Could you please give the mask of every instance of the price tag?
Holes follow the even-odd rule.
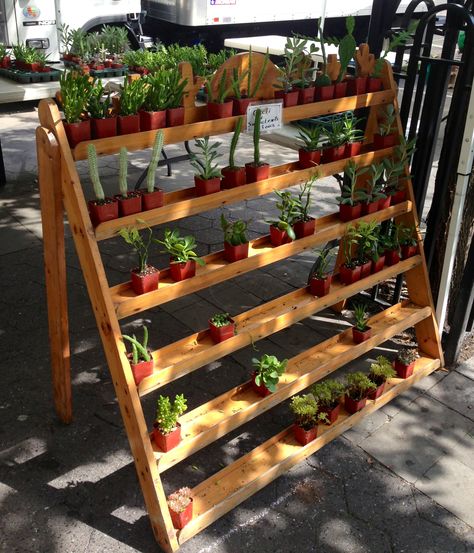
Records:
[[[255,113],[259,108],[261,111],[261,131],[264,132],[273,131],[282,127],[282,100],[269,103],[255,104],[250,105],[247,109],[247,132],[249,133],[253,132],[255,117]]]

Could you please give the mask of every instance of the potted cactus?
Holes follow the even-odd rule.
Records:
[[[119,154],[119,194],[114,197],[118,200],[119,208],[119,216],[125,216],[141,212],[142,207],[142,196],[140,191],[133,190],[131,191],[128,190],[128,177],[127,148],[121,147]]]
[[[204,267],[205,263],[195,252],[196,242],[194,236],[185,236],[181,237],[178,229],[165,229],[164,240],[153,239],[156,243],[161,244],[165,249],[160,253],[169,253],[170,257],[170,272],[171,278],[175,281],[181,281],[195,276],[196,268],[196,263]]]
[[[346,146],[345,142],[346,138],[343,121],[339,119],[334,119],[331,123],[331,127],[326,129],[326,134],[328,141],[325,145],[322,154],[324,164],[325,163],[330,163],[344,158]]]
[[[359,235],[357,230],[353,225],[348,225],[343,241],[344,263],[340,265],[339,269],[340,275],[340,279],[342,283],[348,285],[358,281],[361,277],[361,266],[358,262],[358,260],[353,258],[352,251],[354,246],[358,243]]]
[[[163,190],[155,187],[155,177],[158,164],[161,155],[164,139],[163,131],[159,130],[156,134],[150,162],[147,170],[146,181],[146,189],[141,189],[142,201],[142,207],[144,211],[157,208],[162,206],[164,201],[164,195]]]
[[[368,399],[375,400],[383,393],[386,381],[390,378],[394,378],[397,373],[393,368],[391,363],[385,356],[378,356],[375,363],[370,364],[369,378],[375,385],[377,387],[368,394]]]
[[[252,385],[255,392],[264,397],[276,391],[276,387],[287,366],[288,361],[287,359],[279,361],[277,357],[273,355],[264,354],[260,359],[254,358],[251,360],[255,370],[252,377]]]
[[[236,333],[235,328],[236,326],[234,320],[230,317],[229,313],[219,313],[212,316],[209,320],[209,328],[211,337],[215,343],[219,343],[233,337]]]
[[[296,80],[295,75],[299,66],[304,60],[306,44],[306,40],[303,40],[297,37],[288,37],[284,47],[284,64],[280,69],[280,73],[277,78],[277,82],[274,86],[278,89],[275,93],[275,98],[283,100],[283,105],[285,108],[297,105],[299,94],[299,90],[292,90]]]
[[[312,394],[292,396],[290,404],[290,408],[294,415],[295,419],[293,427],[293,432],[296,440],[303,446],[316,439],[318,430],[318,423],[323,422],[328,422],[328,418],[326,414],[320,411],[318,403]]]
[[[340,410],[340,401],[345,391],[345,386],[339,381],[332,379],[327,379],[313,385],[311,388],[311,392],[317,401],[318,402],[320,411],[326,414],[328,419],[327,423],[332,424],[337,420]]]
[[[195,139],[194,146],[200,151],[195,153],[190,153],[191,165],[195,168],[197,172],[194,177],[196,192],[197,196],[203,196],[220,191],[222,174],[217,164],[213,164],[217,158],[222,157],[222,154],[218,153],[218,149],[221,143],[216,141],[213,145],[209,143],[209,136],[206,136],[204,139],[200,138]]]
[[[329,42],[338,46],[338,50],[340,66],[339,74],[335,82],[334,98],[341,98],[346,96],[347,92],[347,82],[346,77],[348,65],[355,54],[356,48],[356,42],[353,33],[355,26],[355,19],[352,15],[346,18],[345,22],[347,33],[342,39],[331,39]]]
[[[374,142],[374,149],[376,150],[395,146],[398,140],[398,133],[396,125],[396,115],[394,106],[390,104],[385,107],[383,117],[384,117],[383,121],[379,123],[378,133],[375,133],[373,138]]]
[[[268,178],[270,167],[268,163],[261,162],[260,157],[260,151],[259,147],[261,128],[261,109],[256,109],[255,114],[253,133],[254,161],[245,164],[246,178],[247,183],[257,182]]]
[[[362,207],[360,202],[362,198],[362,191],[356,188],[358,179],[362,175],[366,173],[369,169],[368,167],[364,167],[358,168],[356,164],[353,160],[349,160],[344,170],[344,179],[341,185],[341,195],[335,199],[339,202],[339,218],[344,222],[346,222],[360,217]]]
[[[344,400],[344,406],[347,412],[353,414],[365,407],[368,395],[370,391],[375,390],[376,386],[363,372],[357,371],[357,372],[346,374],[346,382],[347,382]]]
[[[290,242],[296,238],[296,237],[293,227],[293,223],[298,213],[297,202],[288,191],[283,191],[275,190],[275,194],[279,197],[280,201],[275,205],[280,212],[279,220],[275,221],[268,221],[270,224],[270,234],[271,244],[274,246],[279,246]]]
[[[371,336],[371,327],[368,326],[368,318],[365,304],[354,304],[354,315],[355,323],[352,328],[352,332],[353,338],[354,343],[359,344],[363,342],[368,340]]]
[[[404,379],[410,377],[413,373],[414,368],[417,358],[419,357],[417,349],[405,348],[398,352],[394,362],[394,367],[398,377]]]
[[[249,242],[247,234],[247,223],[242,220],[238,220],[233,222],[228,221],[222,213],[220,220],[222,229],[224,233],[224,256],[226,260],[231,263],[248,257],[249,246]]]
[[[317,251],[318,256],[310,276],[310,293],[315,296],[322,297],[329,293],[332,277],[332,275],[328,274],[328,267],[331,260],[332,250],[331,248],[326,248],[318,252]]]
[[[326,71],[327,65],[327,59],[325,45],[325,40],[322,29],[321,20],[317,20],[317,40],[320,45],[322,60],[322,71],[317,76],[315,82],[315,101],[325,101],[334,99],[335,87]]]
[[[234,97],[232,98],[233,104],[233,115],[246,115],[247,109],[250,103],[256,100],[256,96],[263,81],[268,63],[269,57],[268,48],[263,63],[255,81],[256,82],[252,82],[252,72],[253,66],[252,53],[252,49],[250,48],[248,56],[248,62],[247,69],[239,74],[238,69],[234,67],[231,85]]]
[[[148,330],[146,326],[143,326],[143,339],[141,343],[135,335],[129,336],[124,334],[123,338],[132,344],[132,353],[128,355],[136,386],[146,377],[150,376],[153,372],[153,360],[150,352],[147,347],[148,345]]]
[[[320,163],[321,157],[321,150],[320,141],[322,134],[322,127],[318,124],[312,124],[314,125],[302,126],[303,125],[298,126],[298,138],[302,141],[303,145],[302,147],[298,149],[299,165],[302,168],[310,168]]]
[[[157,405],[156,418],[154,424],[153,435],[153,439],[158,448],[165,452],[169,451],[178,445],[181,440],[181,426],[178,421],[179,416],[183,414],[187,409],[187,402],[183,394],[178,394],[172,402],[168,396],[160,396],[157,401]]]
[[[235,152],[241,132],[243,123],[243,118],[239,117],[236,124],[230,147],[228,165],[222,169],[222,189],[228,189],[240,186],[246,184],[246,174],[245,167],[237,166],[235,164]]]
[[[130,81],[126,79],[120,97],[120,103],[118,119],[118,134],[122,135],[140,132],[140,119],[139,110],[145,101],[147,90],[144,79],[137,79]]]
[[[222,72],[217,85],[215,94],[212,89],[212,75],[206,79],[207,96],[208,100],[207,105],[208,115],[208,119],[216,119],[230,117],[232,116],[233,100],[227,99],[231,92],[231,88],[227,87],[227,71],[225,68]]]
[[[192,518],[193,510],[193,499],[191,496],[191,490],[187,487],[183,487],[168,496],[167,501],[173,526],[176,529],[182,529],[189,523]]]
[[[305,44],[304,52],[296,72],[297,78],[294,82],[294,86],[298,91],[298,103],[300,105],[314,102],[315,92],[315,86],[313,80],[314,64],[312,56],[319,48],[310,43],[309,52]]]
[[[166,126],[166,111],[169,97],[167,73],[165,69],[155,73],[146,75],[143,80],[146,84],[143,105],[139,112],[140,126],[140,131],[147,131],[159,129]]]
[[[92,223],[95,227],[100,223],[110,220],[116,219],[118,216],[118,201],[114,198],[105,197],[104,191],[100,181],[98,169],[96,148],[92,143],[87,146],[88,162],[90,176],[93,186],[96,199],[88,201],[88,207]]]
[[[297,199],[295,200],[296,204],[296,212],[293,219],[293,226],[296,238],[299,239],[314,234],[315,228],[315,218],[310,216],[309,211],[311,203],[311,191],[314,183],[319,176],[315,173],[307,182],[300,186],[300,190]]]
[[[400,229],[400,235],[401,257],[402,259],[406,259],[415,255],[416,255],[418,248],[418,241],[417,230],[414,226],[410,227],[406,226],[402,226]]]
[[[91,117],[91,123],[92,137],[98,139],[116,136],[117,132],[117,118],[112,114],[110,94],[105,95],[104,88],[101,80],[99,80],[92,89],[89,99],[88,106],[88,110]]]
[[[185,110],[182,104],[183,102],[183,95],[187,85],[188,81],[187,79],[183,79],[178,68],[170,68],[167,73],[167,83],[168,96],[166,114],[166,127],[172,127],[182,125],[184,124]]]
[[[343,125],[345,148],[344,157],[352,157],[360,154],[364,138],[364,133],[358,127],[362,120],[361,118],[357,118],[353,115],[345,113],[342,121]]]
[[[60,88],[61,103],[65,119],[64,124],[65,131],[70,147],[74,148],[79,142],[91,139],[91,130],[90,119],[83,119],[83,114],[86,110],[89,99],[92,89],[88,76],[80,75],[75,72],[66,70],[61,74],[59,82]]]

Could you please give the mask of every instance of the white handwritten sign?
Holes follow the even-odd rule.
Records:
[[[247,132],[253,132],[255,119],[255,114],[258,108],[261,110],[261,132],[271,131],[282,127],[282,100],[269,103],[253,104],[247,108]]]

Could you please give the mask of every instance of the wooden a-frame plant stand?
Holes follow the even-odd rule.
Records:
[[[344,235],[348,223],[342,223],[335,214],[317,219],[315,234],[273,249],[267,236],[251,241],[249,258],[229,265],[220,251],[206,256],[206,265],[198,269],[195,277],[184,282],[172,282],[166,270],[161,272],[159,290],[135,297],[128,282],[109,288],[97,241],[113,238],[121,227],[136,224],[136,216],[126,217],[92,227],[74,160],[86,158],[86,143],[81,143],[73,151],[69,148],[58,109],[52,101],[43,100],[39,107],[40,126],[37,130],[37,140],[49,325],[55,404],[60,419],[69,423],[72,418],[69,365],[69,350],[63,218],[64,204],[114,385],[154,534],[164,551],[175,552],[180,545],[294,465],[313,453],[444,363],[428,280],[422,244],[419,236],[419,254],[349,286],[342,285],[336,278],[329,295],[319,298],[310,295],[305,287],[234,317],[238,326],[238,335],[215,346],[205,330],[153,352],[155,372],[135,386],[118,320],[173,299],[269,264]],[[200,449],[411,326],[415,329],[421,357],[416,363],[414,375],[405,380],[391,379],[384,394],[354,415],[342,414],[332,426],[320,425],[318,438],[304,447],[296,443],[289,427],[192,489],[194,512],[192,521],[181,531],[176,531],[172,525],[161,480],[161,473]],[[404,273],[410,300],[387,309],[371,319],[372,338],[355,346],[347,330],[291,358],[275,393],[263,398],[255,396],[248,382],[217,397],[181,417],[183,441],[168,453],[158,452],[150,439],[140,397],[208,363],[273,333],[400,273]],[[317,171],[320,177],[343,171],[346,159],[301,171],[295,162],[272,168],[270,179],[202,197],[195,197],[192,188],[165,194],[165,206],[139,214],[148,226],[170,221],[304,182]],[[402,135],[395,85],[390,67],[387,63],[384,70],[384,91],[284,109],[284,121],[289,121],[370,106],[364,153],[352,159],[364,166],[392,154],[392,149],[372,151],[372,139],[380,106],[392,103],[396,109],[398,130]],[[202,108],[194,108],[188,99],[185,126],[164,129],[165,144],[180,142],[199,136],[214,135],[233,130],[237,117],[202,122]],[[122,145],[133,151],[152,146],[156,131],[93,141],[99,154],[117,153]],[[408,200],[372,215],[361,217],[359,221],[385,221],[392,218],[407,225],[418,226],[411,183],[408,179]]]

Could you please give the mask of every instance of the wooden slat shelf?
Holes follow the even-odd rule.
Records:
[[[381,343],[430,316],[432,311],[427,307],[418,307],[412,304],[398,304],[371,318],[369,323],[372,329],[372,338],[360,344],[354,344],[351,329],[344,331],[290,359],[276,391],[268,396],[260,397],[252,390],[251,381],[236,387],[183,415],[180,419],[183,440],[180,444],[167,453],[154,449],[158,464],[158,470],[162,472],[241,425],[249,421],[339,368],[349,361],[366,353]],[[249,366],[249,374],[253,370]]]
[[[391,89],[383,91],[321,102],[296,106],[283,109],[283,119],[285,123],[307,118],[386,104],[392,102],[394,98],[394,93]],[[140,150],[152,147],[157,131],[148,131],[133,134],[81,142],[71,151],[76,162],[87,158],[87,147],[90,143],[94,144],[99,155],[108,155],[118,153],[121,147],[126,147],[128,151]],[[239,117],[235,116],[227,118],[201,121],[180,126],[161,129],[164,134],[164,144],[170,144],[178,143],[198,137],[217,135],[232,132]]]
[[[293,436],[292,427],[287,428],[209,478],[197,486],[192,490],[193,504],[193,519],[184,529],[178,532],[178,540],[181,544],[209,525],[292,467],[317,451],[370,414],[384,406],[395,397],[409,388],[418,381],[440,367],[440,360],[424,357],[417,360],[413,375],[405,380],[396,378],[388,381],[384,392],[376,401],[368,400],[366,407],[352,416],[341,408],[341,413],[336,422],[329,426],[319,425],[317,439],[304,446],[297,443]]]
[[[337,214],[333,214],[317,219],[314,234],[277,247],[271,245],[269,235],[254,240],[249,243],[249,257],[230,264],[225,260],[223,250],[213,253],[203,258],[206,262],[205,267],[197,266],[196,276],[184,281],[174,282],[169,275],[169,267],[160,271],[160,279],[159,288],[155,291],[140,295],[136,295],[132,290],[130,282],[123,283],[110,288],[110,293],[118,318],[122,319],[126,317],[154,307],[178,297],[184,296],[228,279],[265,266],[313,247],[343,236],[348,225],[363,221],[374,221],[381,222],[408,212],[412,209],[412,204],[409,200],[377,212],[346,223],[341,222]]]
[[[350,285],[343,285],[337,277],[333,278],[330,294],[319,298],[309,293],[308,287],[304,287],[233,317],[237,327],[237,335],[219,344],[214,344],[207,329],[161,348],[152,353],[154,361],[154,373],[140,382],[138,389],[141,397],[183,376],[204,365],[290,326],[299,321],[354,295],[359,291],[368,289],[379,283],[418,266],[421,262],[421,257],[417,255]]]

